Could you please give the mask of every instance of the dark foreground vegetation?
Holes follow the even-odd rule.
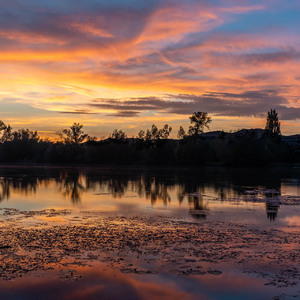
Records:
[[[141,130],[136,137],[130,138],[121,130],[114,130],[109,138],[99,141],[95,138],[89,136],[82,131],[83,125],[75,123],[68,129],[64,129],[57,133],[60,139],[55,142],[48,139],[41,139],[36,131],[25,129],[13,131],[11,127],[0,121],[1,142],[0,147],[0,162],[65,163],[103,164],[190,165],[216,164],[236,166],[251,166],[268,165],[272,163],[291,163],[300,162],[299,147],[299,136],[282,137],[280,131],[280,124],[276,110],[271,110],[268,114],[265,129],[240,130],[236,132],[217,131],[204,133],[204,129],[209,127],[211,120],[207,113],[201,112],[194,113],[190,118],[191,124],[187,132],[180,126],[178,133],[178,139],[169,139],[172,128],[167,125],[160,129],[154,125],[146,131]]]

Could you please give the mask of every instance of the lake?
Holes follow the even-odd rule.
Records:
[[[296,299],[300,297],[300,169],[296,167],[264,169],[229,169],[217,167],[190,168],[100,167],[0,166],[0,222],[1,230],[0,241],[1,269],[0,294],[4,299],[51,299],[55,296],[61,299],[105,299],[121,297],[128,299],[149,299],[154,297],[168,299],[276,299]]]

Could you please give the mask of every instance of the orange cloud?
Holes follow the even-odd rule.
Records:
[[[148,2],[136,6],[119,3],[117,9],[112,2],[106,5],[90,4],[69,7],[60,3],[56,3],[55,9],[42,2],[34,7],[23,3],[20,10],[18,5],[9,4],[0,5],[5,12],[0,28],[0,64],[0,103],[9,101],[29,105],[35,111],[37,120],[41,121],[40,110],[57,114],[53,119],[66,120],[65,125],[73,116],[65,113],[81,114],[86,122],[92,117],[84,114],[96,113],[107,121],[107,114],[118,114],[118,109],[91,108],[86,106],[96,97],[118,99],[140,97],[162,97],[166,94],[188,94],[200,97],[209,91],[238,94],[254,91],[276,90],[277,95],[285,99],[281,105],[292,110],[300,107],[299,92],[300,94],[299,80],[300,54],[298,34],[285,24],[287,20],[276,11],[276,5],[269,1],[264,5],[256,4],[252,1],[245,1],[243,6],[235,1],[221,1],[217,4],[193,1],[175,1],[171,2],[162,0],[156,3]],[[122,115],[132,119],[111,120],[111,127],[123,125],[129,129],[135,119],[138,124],[138,114],[132,111],[128,111]],[[158,110],[149,112],[146,119],[151,123],[161,118],[171,122],[174,116]],[[272,21],[267,13],[271,9],[281,17]],[[248,120],[246,116],[236,120],[237,124],[248,124]],[[258,31],[255,22],[246,17],[252,14],[260,27]],[[265,14],[269,21],[261,22]],[[33,125],[39,124],[29,117]],[[232,125],[225,122],[224,129]],[[287,126],[288,132],[292,131],[291,126]],[[202,110],[201,105],[194,109]],[[262,123],[258,117],[257,124]],[[99,126],[104,124],[98,121]]]

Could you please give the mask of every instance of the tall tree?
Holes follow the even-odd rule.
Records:
[[[125,141],[127,137],[126,133],[124,131],[115,129],[112,133],[111,136],[112,139],[118,141]]]
[[[144,130],[140,130],[137,136],[138,139],[144,139],[145,137],[145,131]]]
[[[154,123],[151,128],[152,129],[147,129],[147,131],[146,132],[142,131],[141,130],[138,136],[139,138],[143,138],[147,141],[157,141],[162,139],[164,140],[168,139],[170,134],[172,130],[172,127],[167,124],[164,125],[163,128],[159,129]]]
[[[89,138],[88,134],[85,134],[83,130],[82,131],[83,125],[79,123],[73,123],[73,125],[68,129],[63,129],[57,133],[60,137],[65,143],[71,143],[78,144],[83,142]]]
[[[0,142],[11,141],[13,139],[13,135],[12,128],[10,125],[6,125],[3,121],[0,120],[0,132],[2,135],[0,140],[2,141]]]
[[[275,138],[281,135],[280,124],[278,116],[278,114],[275,109],[271,109],[268,113],[266,123],[264,135],[268,137]]]
[[[159,138],[162,139],[168,139],[170,134],[172,130],[172,127],[167,124],[165,124],[163,128],[159,130]]]
[[[208,130],[209,128],[209,124],[212,122],[211,117],[208,116],[207,112],[194,112],[194,114],[190,117],[189,118],[193,126],[190,126],[188,131],[189,135],[193,136],[197,136],[202,133],[204,132],[204,130],[205,126]]]
[[[177,134],[178,139],[182,139],[186,137],[186,134],[184,129],[181,125],[180,127]]]
[[[23,129],[23,128],[16,131],[12,132],[13,140],[16,141],[22,141],[26,142],[31,141],[35,141],[35,142],[39,141],[40,137],[38,135],[37,131],[32,131],[28,129]]]

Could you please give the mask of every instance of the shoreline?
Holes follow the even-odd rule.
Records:
[[[242,273],[250,278],[255,277],[262,279],[267,286],[271,286],[285,290],[300,288],[300,233],[296,231],[290,232],[274,229],[260,229],[250,228],[246,225],[228,222],[212,221],[201,222],[181,220],[175,217],[147,216],[116,217],[112,216],[100,217],[90,212],[83,213],[74,220],[70,219],[67,224],[53,223],[48,226],[38,224],[28,227],[19,224],[20,219],[27,219],[42,215],[47,218],[69,215],[69,211],[59,211],[51,210],[21,214],[16,221],[10,222],[8,227],[1,223],[0,244],[0,253],[1,257],[0,272],[1,280],[11,280],[21,277],[29,277],[36,272],[51,272],[56,269],[65,269],[80,281],[80,266],[93,266],[98,262],[102,263],[109,269],[126,274],[153,275],[158,276],[164,274],[180,277],[195,277],[220,276],[227,273],[228,264],[233,271]],[[19,215],[16,211],[12,216]]]

